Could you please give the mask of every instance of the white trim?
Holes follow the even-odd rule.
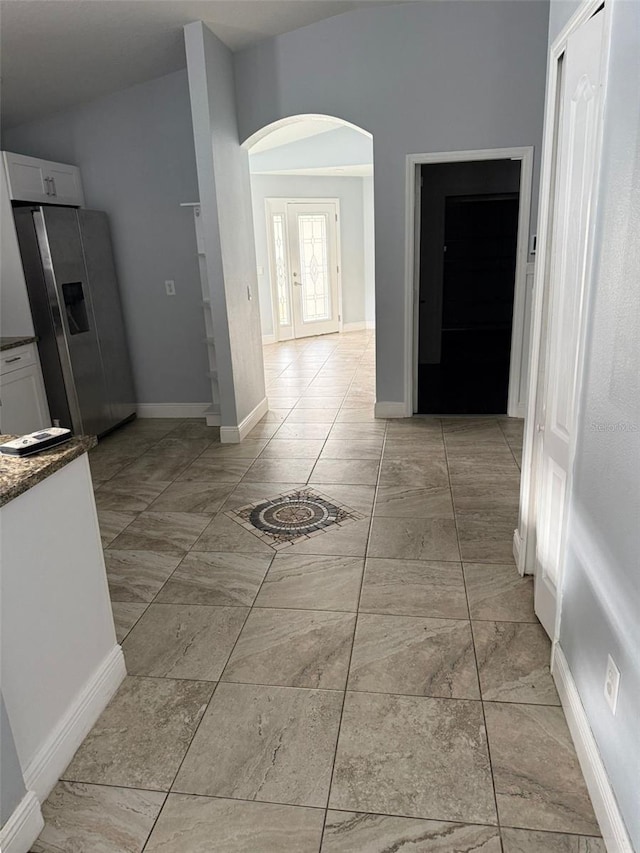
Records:
[[[522,551],[522,544],[519,531],[516,527],[513,534],[512,550],[515,562],[519,572],[522,576],[524,573],[524,568],[521,563]]]
[[[411,416],[417,408],[417,353],[418,337],[416,328],[417,318],[419,264],[416,257],[418,243],[419,213],[415,208],[419,197],[418,167],[425,164],[481,161],[499,159],[521,160],[519,195],[518,226],[511,351],[507,414],[517,418],[518,394],[523,353],[526,272],[529,250],[529,231],[533,168],[533,146],[518,147],[412,154],[406,155],[405,200],[405,341],[404,384],[406,416]]]
[[[266,345],[272,344],[277,342],[276,334],[262,334],[262,342],[263,346]]]
[[[359,331],[364,330],[367,328],[365,321],[356,321],[358,322],[343,323],[341,331],[346,333],[347,332]]]
[[[44,827],[44,822],[38,798],[34,791],[28,791],[0,831],[0,849],[5,853],[24,853],[30,849]]]
[[[406,406],[404,402],[386,401],[379,401],[375,403],[374,412],[374,416],[377,418],[402,418],[409,417],[406,412]]]
[[[552,661],[552,672],[579,761],[591,799],[594,810],[608,853],[633,853],[633,849],[609,779],[600,754],[576,685],[563,652],[559,645],[555,643]]]
[[[144,419],[147,418],[196,418],[205,417],[206,410],[211,406],[211,403],[153,403],[151,404],[138,404],[137,409],[137,417]]]
[[[366,321],[365,322],[365,328],[368,330],[375,330],[376,326],[375,320],[368,320]]]
[[[243,420],[238,426],[220,426],[220,439],[221,443],[237,443],[241,442],[263,417],[268,412],[269,406],[267,397],[264,397],[261,401]]]
[[[536,476],[541,434],[536,429],[543,400],[544,389],[538,387],[543,363],[546,327],[544,320],[545,297],[548,289],[548,253],[554,188],[552,184],[557,126],[556,101],[558,82],[558,62],[565,50],[569,36],[594,14],[602,4],[602,0],[584,0],[551,45],[548,57],[538,216],[536,258],[532,304],[528,393],[525,420],[518,525],[522,542],[523,572],[533,573],[535,566],[536,537],[535,532]],[[604,7],[604,24],[601,81],[603,95],[599,107],[599,126],[594,155],[595,168],[592,189],[594,201],[599,180],[604,112],[610,39],[610,15],[612,3],[606,0]],[[587,288],[583,305],[587,303],[593,256],[592,246],[589,242],[588,251],[590,256],[585,276]],[[595,221],[595,202],[589,225],[591,232]],[[582,358],[576,366],[580,377]],[[567,498],[572,484],[569,478]],[[582,342],[584,327],[580,336]]]
[[[364,135],[371,139],[372,135],[369,131],[337,116],[322,114],[298,114],[277,120],[263,127],[254,133],[241,143],[241,147],[249,151],[257,143],[274,131],[283,127],[303,122],[323,121],[330,120],[338,122],[342,126],[358,131]]]
[[[97,669],[92,677],[79,694],[48,738],[27,766],[24,772],[25,787],[35,792],[41,803],[45,800],[94,724],[117,690],[126,675],[126,670],[122,648],[116,644]]]

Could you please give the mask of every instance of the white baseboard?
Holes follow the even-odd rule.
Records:
[[[524,567],[521,563],[521,557],[523,553],[522,545],[522,541],[519,530],[516,528],[513,534],[513,554],[516,565],[520,574],[524,576]]]
[[[277,340],[275,334],[269,334],[265,335],[262,335],[262,344],[265,345],[271,344],[277,342]]]
[[[565,657],[560,646],[555,644],[552,663],[552,672],[593,806],[608,853],[633,853],[633,849],[613,791],[574,680]]]
[[[0,850],[4,853],[28,853],[44,826],[44,822],[38,798],[34,791],[28,791],[0,831]]]
[[[407,408],[405,402],[394,402],[376,401],[374,409],[374,414],[376,418],[401,418],[410,417],[411,413],[407,413]]]
[[[368,320],[365,322],[365,326],[367,330],[375,330],[376,327],[375,320]]]
[[[242,441],[259,421],[265,416],[269,408],[268,400],[265,396],[260,403],[243,420],[237,427],[229,426],[220,426],[220,439],[221,443],[238,443]]]
[[[116,645],[105,658],[46,741],[24,770],[25,785],[30,791],[34,791],[41,803],[45,800],[94,724],[120,685],[126,674],[124,658],[120,645]]]
[[[197,418],[204,417],[206,410],[210,407],[211,403],[158,403],[154,404],[138,404],[137,409],[137,416],[140,418]]]
[[[365,321],[356,321],[358,322],[343,323],[341,331],[344,333],[349,332],[365,330],[366,326]]]

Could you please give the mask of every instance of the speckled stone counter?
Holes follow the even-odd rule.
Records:
[[[19,458],[0,454],[0,506],[3,506],[42,481],[96,445],[97,441],[94,436],[78,436],[60,446],[29,457]],[[0,444],[5,443],[17,437],[9,435],[0,435]]]
[[[11,349],[34,342],[38,339],[34,336],[7,336],[5,337],[0,337],[0,351],[3,351]]]

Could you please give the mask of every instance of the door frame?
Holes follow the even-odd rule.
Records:
[[[538,241],[532,305],[530,367],[530,377],[524,435],[518,528],[514,531],[513,552],[520,575],[534,574],[536,545],[536,504],[540,483],[541,420],[544,403],[544,361],[547,344],[546,310],[550,288],[550,240],[553,224],[558,137],[561,114],[558,108],[561,81],[558,69],[570,36],[604,4],[601,78],[602,94],[599,100],[594,155],[594,168],[590,182],[590,212],[588,220],[587,253],[585,269],[585,288],[578,325],[578,346],[574,401],[581,398],[584,360],[586,324],[586,308],[589,303],[593,270],[595,213],[599,183],[611,25],[611,0],[584,0],[551,45],[548,58],[538,222]],[[570,439],[569,464],[565,500],[570,501],[573,485],[573,468],[576,446],[576,430]],[[554,641],[559,635],[562,601],[561,572],[559,567],[559,580]],[[565,513],[562,535],[563,541],[568,519]]]
[[[286,337],[281,336],[277,308],[277,285],[275,273],[275,261],[273,247],[271,217],[274,212],[273,207],[274,203],[281,204],[293,203],[316,204],[333,203],[336,207],[337,220],[336,226],[337,284],[338,302],[339,334],[343,331],[344,322],[343,313],[341,236],[341,226],[342,220],[340,206],[340,199],[336,197],[277,197],[272,196],[264,198],[265,220],[269,266],[270,295],[273,335],[273,342],[278,342],[284,340],[297,340],[296,336]],[[292,284],[289,278],[288,286],[291,309],[293,312],[292,295]],[[287,237],[287,250],[289,238],[287,217],[285,216],[284,224]]]
[[[520,177],[517,242],[507,414],[513,417],[524,417],[524,410],[518,399],[521,385],[520,376],[525,357],[524,352],[527,266],[529,254],[529,234],[533,171],[533,146],[411,154],[406,156],[405,306],[405,416],[410,417],[415,413],[417,406],[418,368],[418,303],[419,299],[421,204],[421,165],[429,164],[482,161],[502,159],[521,160]]]

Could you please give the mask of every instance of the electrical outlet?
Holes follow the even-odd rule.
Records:
[[[247,285],[247,297],[249,301],[251,301],[253,297],[252,296],[252,291],[250,285]]]
[[[175,281],[173,280],[165,280],[164,285],[165,283],[166,295],[169,296],[176,296]]]
[[[605,698],[613,714],[615,715],[617,706],[620,678],[620,672],[612,657],[608,655],[607,660],[607,664],[605,676],[604,693]]]

